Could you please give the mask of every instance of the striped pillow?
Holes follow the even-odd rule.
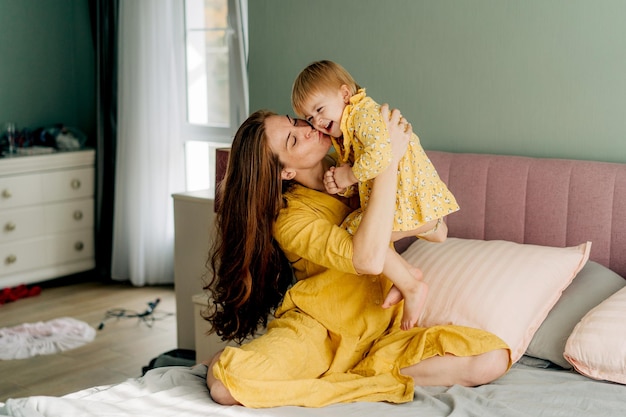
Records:
[[[576,326],[567,341],[564,356],[574,367],[578,372],[591,378],[626,384],[626,345],[624,341],[626,333],[626,288],[623,288],[605,300],[593,309],[588,312]]]
[[[534,334],[565,289],[588,260],[591,243],[587,242],[576,247],[562,248],[523,244],[499,240],[489,241],[453,238],[449,238],[443,243],[436,244],[418,240],[401,255],[424,272],[424,280],[429,286],[429,293],[424,311],[417,325],[425,327],[441,324],[454,324],[483,329],[498,336],[511,347],[511,359],[514,363],[524,354]]]

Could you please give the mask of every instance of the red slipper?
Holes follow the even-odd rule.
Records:
[[[19,299],[24,298],[28,295],[28,290],[26,286],[23,284],[13,288],[11,292],[12,294],[12,301],[15,301]]]
[[[27,286],[23,284],[13,288],[6,287],[0,291],[0,305],[2,305],[20,299],[39,295],[41,292],[41,287],[35,286],[29,289]]]
[[[9,288],[4,288],[0,293],[0,305],[2,305],[10,301],[9,298],[9,297],[11,293],[11,289]]]
[[[28,294],[27,297],[31,297],[39,295],[41,292],[41,287],[37,286],[33,286],[28,290]]]

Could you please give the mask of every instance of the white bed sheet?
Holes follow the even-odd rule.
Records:
[[[354,416],[387,417],[420,416],[533,417],[543,416],[562,417],[615,417],[626,416],[626,386],[592,380],[571,371],[535,368],[516,363],[506,376],[490,384],[475,388],[453,387],[416,387],[414,401],[398,405],[383,403],[363,403],[339,404],[322,408],[280,407],[268,409],[249,409],[237,406],[231,407],[221,406],[213,402],[206,387],[206,366],[157,368],[150,371],[143,377],[128,380],[119,384],[91,388],[59,397],[36,396],[9,400],[4,404],[0,404],[0,415],[25,417],[148,416],[152,417],[169,416],[227,416],[234,417],[257,416],[286,417],[299,416],[312,416],[349,417]]]

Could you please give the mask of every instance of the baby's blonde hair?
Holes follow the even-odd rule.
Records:
[[[313,94],[324,93],[332,89],[339,89],[343,84],[347,85],[353,95],[361,88],[345,68],[334,62],[327,60],[320,60],[312,63],[302,70],[295,80],[292,89],[291,99],[293,109],[299,117],[304,117],[304,104]]]

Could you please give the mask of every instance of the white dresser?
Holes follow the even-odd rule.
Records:
[[[173,194],[174,207],[175,241],[174,257],[177,329],[177,346],[181,349],[195,349],[196,345],[195,334],[196,323],[203,321],[196,310],[191,297],[202,292],[208,275],[207,263],[209,250],[213,242],[214,232],[214,189]]]
[[[217,351],[227,345],[214,334],[206,335],[210,324],[201,317],[202,312],[207,306],[207,294],[202,290],[209,280],[208,256],[215,237],[215,188],[209,189],[173,194],[174,206],[175,240],[175,280],[177,323],[177,336],[178,348],[195,350],[197,362],[208,359]],[[216,153],[216,170],[215,174],[216,184],[224,177],[229,155],[227,148],[217,148]]]
[[[0,158],[0,288],[33,283],[89,270],[95,268],[94,247],[94,172],[95,150],[72,151],[43,155]]]
[[[209,249],[213,243],[215,231],[214,226],[214,189],[173,194],[175,219],[175,280],[177,323],[177,348],[195,350],[197,362],[210,359],[216,352],[227,346],[235,346],[235,342],[225,343],[215,334],[206,335],[210,328],[209,323],[202,318],[202,312],[207,306],[208,299],[203,287],[209,278],[207,264]]]

